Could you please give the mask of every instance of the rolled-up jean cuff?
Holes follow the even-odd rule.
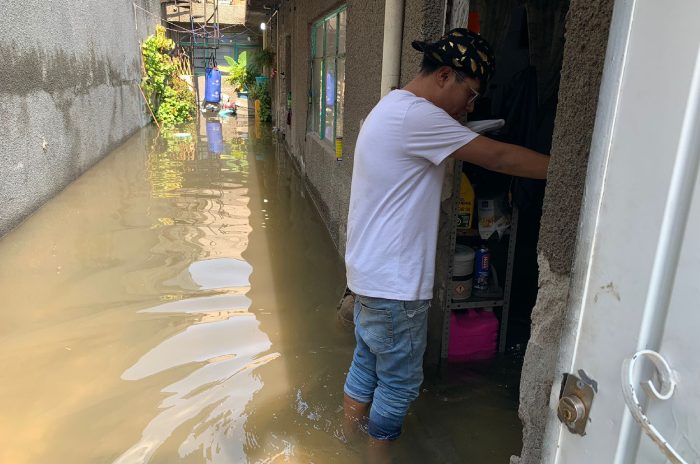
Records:
[[[373,398],[371,397],[364,397],[361,395],[356,394],[355,392],[348,388],[347,383],[344,387],[344,393],[348,396],[353,400],[360,403],[367,404],[371,402]]]
[[[375,408],[371,408],[370,412],[368,432],[371,437],[380,440],[396,440],[401,434],[403,421],[403,417],[386,417],[376,412]]]

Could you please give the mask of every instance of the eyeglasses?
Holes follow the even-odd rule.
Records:
[[[481,96],[480,93],[473,89],[471,86],[467,85],[471,92],[472,92],[473,96],[468,100],[468,104],[471,104],[475,102]]]
[[[468,101],[468,105],[473,103],[481,96],[480,93],[475,90],[467,83],[466,82],[467,87],[472,93],[472,95]],[[461,83],[465,83],[467,78],[455,70],[453,70],[455,74],[457,81]]]

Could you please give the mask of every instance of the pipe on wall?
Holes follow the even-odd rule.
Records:
[[[384,96],[393,89],[397,88],[399,84],[400,72],[400,63],[402,43],[403,22],[404,10],[404,0],[386,0],[385,5],[384,33],[382,62],[381,85],[381,96]]]

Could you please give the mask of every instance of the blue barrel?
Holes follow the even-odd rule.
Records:
[[[221,73],[218,69],[214,68],[206,68],[205,81],[205,102],[210,103],[219,104],[221,97]]]
[[[208,145],[208,151],[211,153],[220,154],[224,152],[224,144],[222,132],[222,127],[221,122],[217,120],[207,121],[206,125],[206,129]]]

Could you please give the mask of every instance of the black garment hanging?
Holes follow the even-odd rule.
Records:
[[[500,139],[506,142],[523,146],[539,152],[547,154],[551,148],[552,133],[556,103],[556,96],[538,108],[537,81],[536,69],[532,65],[515,75],[504,91],[500,116],[507,122],[500,134]],[[544,196],[545,181],[516,177],[513,181],[511,189],[514,204],[521,210],[529,209],[540,210]]]

